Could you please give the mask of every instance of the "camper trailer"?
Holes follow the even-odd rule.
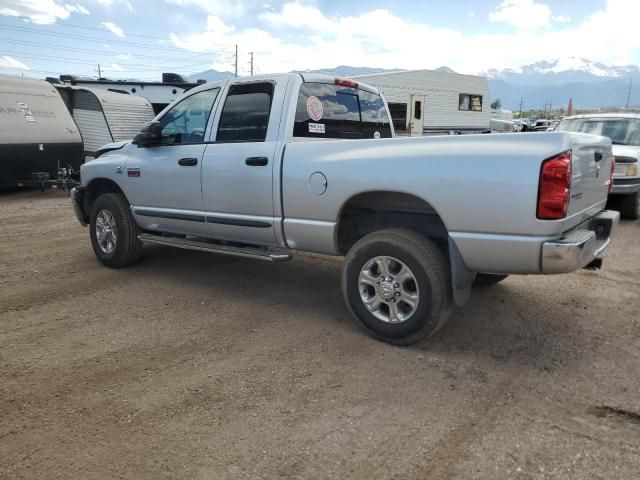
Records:
[[[413,71],[397,71],[349,76],[355,80],[360,80],[379,89],[387,100],[395,131],[399,135],[416,136],[442,134],[484,133],[489,131],[491,114],[489,99],[488,83],[486,77],[459,74],[451,71],[433,70],[417,70]]]
[[[140,130],[143,124],[152,120],[155,115],[151,103],[143,97],[97,89],[62,85],[55,85],[81,133],[84,144],[85,161],[91,160],[95,155],[98,149],[105,144],[120,141],[131,140]]]
[[[155,114],[157,114],[176,99],[182,96],[185,92],[198,85],[205,82],[204,80],[196,82],[189,82],[183,76],[173,73],[162,73],[162,81],[154,82],[147,82],[136,80],[114,80],[103,78],[98,79],[88,78],[71,75],[62,75],[58,78],[50,77],[46,80],[59,84],[70,86],[89,88],[95,91],[101,90],[119,93],[123,93],[144,98],[152,104]]]
[[[46,182],[66,179],[78,171],[83,160],[83,148],[81,135],[65,104],[55,88],[47,82],[38,80],[7,76],[0,76],[0,187],[5,188],[18,185],[42,185]]]

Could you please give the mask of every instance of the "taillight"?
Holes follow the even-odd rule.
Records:
[[[610,193],[612,189],[614,181],[613,177],[615,168],[616,161],[614,156],[612,156],[611,163],[611,171],[610,178],[609,182],[608,193]]]
[[[542,164],[539,183],[538,201],[537,210],[537,218],[543,220],[552,220],[561,219],[566,216],[570,199],[570,192],[572,172],[572,153],[570,150],[545,160]]]
[[[339,78],[335,78],[335,80],[334,84],[338,86],[346,87],[351,88],[358,88],[358,83],[350,80],[341,79]]]

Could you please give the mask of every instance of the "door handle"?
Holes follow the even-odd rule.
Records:
[[[266,166],[268,163],[268,158],[266,157],[250,157],[245,160],[246,165],[251,166]]]
[[[197,158],[183,158],[178,161],[178,163],[179,165],[184,166],[196,166],[198,162]]]

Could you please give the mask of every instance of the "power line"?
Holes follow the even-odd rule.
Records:
[[[64,22],[58,22],[54,25],[60,26],[76,28],[93,31],[98,31],[106,33],[114,33],[105,27],[93,27],[75,24]],[[162,40],[168,40],[168,37],[161,37],[144,34],[126,32],[126,36],[133,36],[153,39]]]
[[[45,60],[65,62],[67,63],[85,65],[95,65],[95,61],[88,61],[78,60],[74,58],[45,55],[29,54],[7,51],[3,51],[2,53],[10,54],[26,58],[38,60]],[[166,61],[163,65],[157,64],[142,64],[126,65],[127,67],[134,68],[158,68],[158,71],[167,69]],[[194,62],[184,65],[177,65],[181,68],[194,68],[200,66],[206,66],[211,64],[211,61],[204,61]],[[109,59],[109,63],[117,63],[117,59]]]
[[[148,44],[144,44],[119,40],[94,37],[56,32],[46,32],[38,29],[26,27],[19,27],[3,24],[0,23],[1,28],[20,32],[33,33],[41,35],[59,37],[67,39],[76,39],[99,43],[103,43],[107,42],[119,45],[132,46],[144,48],[152,48],[158,50],[163,50],[174,51],[178,50],[183,51],[187,49],[179,48],[181,47],[149,46]],[[207,52],[187,50],[192,53],[210,54],[215,52]],[[229,45],[217,44],[208,44],[211,45],[229,47]]]
[[[55,50],[62,50],[95,54],[131,55],[132,57],[142,57],[146,59],[162,60],[163,62],[172,61],[184,61],[203,56],[210,56],[213,52],[200,53],[186,57],[177,57],[155,56],[145,54],[143,55],[132,55],[130,51],[122,51],[87,49],[68,46],[57,45],[53,46],[47,45],[42,45],[42,43],[32,42],[2,38],[0,38],[0,43],[9,43],[23,46],[36,47],[40,50],[44,48]],[[230,53],[214,54],[220,56],[224,55],[230,58],[232,54]]]

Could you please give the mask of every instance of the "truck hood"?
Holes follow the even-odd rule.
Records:
[[[97,158],[106,153],[110,151],[122,149],[124,146],[130,143],[130,141],[118,141],[120,142],[115,142],[107,144],[102,146],[97,150],[94,158]]]
[[[612,152],[615,157],[628,157],[638,159],[640,158],[640,146],[630,145],[618,145],[614,144],[612,147]]]

